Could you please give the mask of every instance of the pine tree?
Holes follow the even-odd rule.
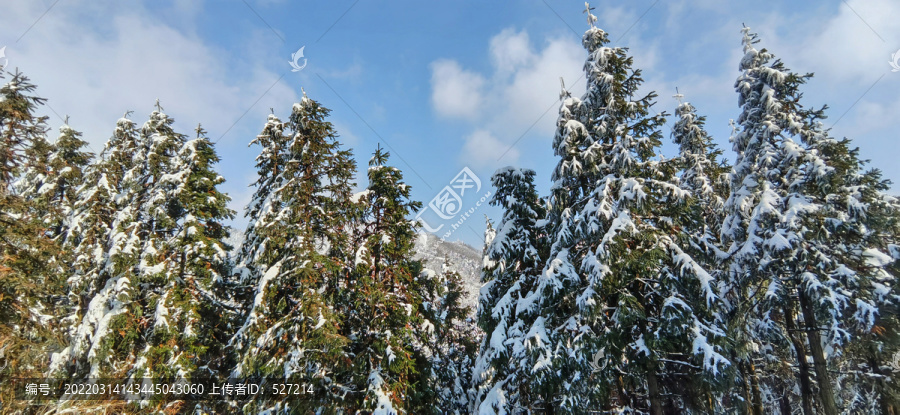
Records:
[[[228,252],[233,248],[225,243],[230,228],[224,223],[234,217],[234,212],[226,206],[231,198],[217,189],[225,179],[213,170],[213,165],[220,161],[213,144],[206,136],[204,130],[198,125],[196,138],[185,143],[179,151],[177,164],[179,180],[172,198],[178,203],[169,210],[177,212],[178,226],[170,247],[174,269],[170,270],[169,280],[174,283],[168,294],[164,296],[182,315],[174,331],[181,337],[177,343],[193,363],[187,364],[195,376],[214,378],[222,375],[214,365],[213,360],[223,354],[222,346],[228,342],[229,331],[237,306],[228,300],[226,280],[231,268]]]
[[[535,171],[508,167],[498,170],[492,177],[493,184],[497,190],[490,203],[504,208],[504,214],[497,233],[486,247],[487,256],[492,266],[485,270],[479,308],[479,325],[486,335],[477,360],[473,381],[476,392],[474,404],[477,411],[515,412],[547,400],[539,391],[532,393],[529,386],[532,382],[531,371],[536,359],[524,338],[535,317],[532,310],[522,298],[534,287],[534,283],[543,266],[542,259],[546,257],[543,236],[538,228],[538,222],[543,220],[545,212],[534,186]]]
[[[77,332],[86,334],[75,339],[90,345],[85,357],[90,365],[89,377],[107,376],[131,378],[137,380],[159,376],[162,366],[155,367],[152,346],[155,336],[164,331],[167,323],[166,308],[160,307],[167,276],[166,271],[165,244],[174,231],[175,219],[166,212],[171,202],[166,191],[176,185],[173,173],[173,159],[186,138],[172,129],[173,120],[164,113],[157,103],[157,110],[152,112],[148,121],[137,131],[132,131],[133,125],[129,120],[118,124],[125,136],[118,140],[110,156],[112,176],[122,170],[115,198],[117,212],[111,221],[106,262],[100,272],[100,278],[105,282],[99,292],[92,296],[86,313]],[[76,343],[75,351],[84,351],[85,345]]]
[[[719,243],[718,235],[723,217],[723,206],[728,193],[727,171],[731,168],[718,158],[723,154],[705,129],[705,117],[698,115],[696,109],[688,102],[682,102],[683,95],[675,94],[679,102],[675,112],[676,119],[672,131],[673,142],[679,146],[679,154],[672,162],[678,166],[679,186],[691,195],[686,204],[686,213],[678,235],[674,236],[679,246],[716,280],[721,279],[720,264],[726,255]],[[681,401],[678,406],[682,408],[695,408],[704,411],[722,412],[731,409],[724,407],[718,395],[721,390],[735,387],[726,380],[734,376],[730,373],[720,378],[721,382],[696,381],[702,378],[689,362],[678,356],[669,357],[683,364],[668,369],[670,378],[684,386],[670,385],[674,388],[683,390],[678,397]],[[724,343],[722,351],[730,351],[730,347]],[[723,325],[728,322],[721,320],[716,323]]]
[[[13,184],[22,172],[22,167],[34,161],[27,158],[33,153],[29,150],[34,144],[42,141],[47,130],[46,118],[34,115],[45,100],[32,95],[36,87],[23,74],[16,72],[10,81],[0,86],[0,298],[0,396],[6,411],[25,410],[16,406],[27,403],[13,398],[13,378],[37,378],[44,369],[46,354],[59,340],[54,332],[52,312],[53,299],[62,289],[59,279],[50,263],[57,254],[55,246],[47,235],[48,230],[40,217],[35,217],[36,207],[33,202],[15,192]]]
[[[77,189],[81,184],[84,171],[94,155],[84,150],[88,143],[80,138],[81,134],[66,124],[60,127],[60,135],[55,143],[50,143],[42,138],[36,139],[26,152],[29,162],[25,169],[25,174],[16,184],[19,194],[32,201],[38,210],[35,215],[43,219],[49,231],[49,236],[54,239],[65,233],[65,219],[71,216],[73,212]]]
[[[210,168],[218,159],[210,142],[198,131],[198,139],[189,141],[173,129],[174,120],[167,116],[157,103],[157,108],[138,132],[130,120],[120,119],[114,135],[104,151],[104,158],[87,171],[88,182],[78,190],[76,208],[69,222],[72,230],[64,242],[76,252],[75,273],[69,280],[70,294],[76,305],[66,320],[76,323],[70,333],[70,346],[52,357],[52,372],[78,379],[102,376],[130,378],[136,380],[173,378],[189,380],[196,376],[209,377],[209,349],[219,347],[212,328],[218,322],[222,304],[211,291],[213,283],[228,271],[227,246],[222,242],[228,232],[221,222],[233,216],[226,206],[228,197],[215,188],[224,181]],[[141,401],[139,405],[170,406],[177,403]],[[218,332],[220,342],[225,334]]]
[[[24,151],[24,158],[25,162],[22,167],[21,177],[17,179],[13,185],[16,193],[30,202],[37,210],[34,215],[40,218],[48,218],[52,216],[59,216],[60,212],[54,212],[56,206],[52,206],[46,194],[49,189],[48,184],[53,182],[52,173],[50,165],[50,158],[55,148],[42,134],[34,137]]]
[[[624,49],[604,47],[608,40],[606,33],[592,26],[582,40],[590,55],[585,65],[587,92],[581,100],[565,95],[553,148],[561,159],[554,172],[549,216],[552,241],[549,259],[533,295],[539,297],[533,303],[542,310],[525,337],[542,346],[542,358],[533,369],[540,374],[538,384],[553,401],[546,403],[565,412],[593,409],[648,411],[655,414],[679,404],[672,396],[679,397],[678,380],[665,378],[671,371],[670,355],[685,356],[699,371],[690,375],[700,382],[709,382],[729,366],[721,347],[723,332],[716,310],[719,305],[712,276],[676,243],[679,230],[690,216],[685,212],[691,196],[677,185],[674,164],[655,159],[665,114],[649,115],[655,93],[633,99],[641,80],[640,70],[631,70],[632,61]]]
[[[464,293],[461,276],[453,270],[451,262],[445,261],[440,274],[425,268],[418,278],[425,287],[421,313],[424,319],[418,336],[426,341],[419,346],[428,363],[419,365],[429,372],[429,388],[436,396],[430,396],[430,413],[471,414],[469,407],[472,398],[468,381],[472,376],[477,350],[478,331],[470,315],[472,310],[461,303]]]
[[[89,144],[81,138],[81,132],[76,131],[66,124],[60,127],[60,134],[54,145],[54,152],[50,158],[51,169],[56,175],[56,179],[49,190],[51,203],[57,203],[62,207],[61,217],[55,225],[53,233],[54,237],[59,237],[66,232],[65,218],[71,217],[75,209],[74,205],[77,199],[77,190],[82,185],[85,171],[94,157],[93,153],[84,150]]]
[[[732,175],[732,193],[725,205],[727,214],[722,230],[722,240],[729,244],[729,279],[727,287],[735,315],[747,315],[753,331],[734,336],[746,344],[738,347],[760,354],[790,358],[793,352],[804,413],[837,414],[839,407],[826,355],[840,354],[843,345],[859,334],[869,332],[887,305],[897,300],[890,295],[896,278],[887,271],[895,259],[885,253],[891,230],[879,222],[897,208],[880,193],[888,187],[877,171],[863,173],[855,151],[849,149],[848,141],[831,139],[821,123],[825,108],[817,110],[802,107],[800,88],[811,76],[792,73],[766,49],[756,50],[757,36],[743,29],[745,57],[741,61],[742,74],[735,83],[742,109],[739,132],[731,139],[739,156]],[[778,396],[777,378],[780,361],[765,362],[756,375],[752,369],[744,373],[760,385],[753,388],[755,412],[776,402],[762,399],[762,391]]]
[[[179,158],[179,151],[187,140],[185,135],[174,131],[172,125],[175,121],[167,116],[157,101],[157,109],[150,114],[150,119],[141,127],[137,163],[125,175],[125,186],[120,194],[125,205],[123,210],[131,221],[121,225],[124,233],[131,237],[124,245],[131,255],[127,257],[134,273],[135,290],[126,312],[116,317],[110,324],[125,334],[113,350],[128,357],[131,368],[129,376],[135,378],[187,377],[188,369],[175,360],[177,353],[166,346],[166,342],[175,337],[177,330],[178,311],[169,309],[170,295],[175,290],[177,262],[182,253],[176,251],[172,240],[176,233],[183,207],[178,205],[178,196],[190,171]],[[132,246],[137,247],[137,251],[131,251]]]
[[[166,212],[157,218],[157,232],[163,236],[159,241],[157,271],[143,278],[152,287],[142,293],[148,306],[144,314],[153,313],[153,330],[145,335],[147,342],[146,349],[140,352],[139,362],[143,359],[147,374],[159,379],[175,379],[186,381],[197,378],[212,379],[222,375],[210,367],[211,360],[221,354],[221,347],[227,340],[228,311],[235,308],[222,302],[221,286],[230,268],[227,251],[231,248],[223,242],[229,230],[222,222],[233,217],[233,212],[226,207],[230,198],[216,188],[225,181],[212,168],[219,159],[212,144],[201,127],[197,127],[197,138],[185,142],[178,149],[172,148],[161,162],[168,173],[164,174],[154,187],[158,188],[165,203],[162,208]]]
[[[110,252],[110,246],[118,237],[114,232],[125,218],[118,210],[118,195],[122,186],[125,172],[132,169],[137,155],[138,134],[134,122],[127,118],[118,119],[112,138],[107,142],[99,159],[87,167],[82,185],[76,190],[73,211],[66,220],[63,234],[60,238],[63,248],[72,252],[71,275],[67,278],[68,308],[62,321],[70,328],[66,331],[68,346],[51,357],[51,372],[63,377],[79,379],[85,376],[100,374],[97,358],[101,348],[100,338],[106,336],[109,330],[109,320],[121,311],[121,302],[125,297],[130,281],[118,279],[118,272],[123,268],[112,261],[114,252]]]
[[[897,334],[900,328],[898,294],[896,276],[900,274],[900,246],[896,245],[900,231],[900,206],[896,198],[884,195],[889,189],[889,182],[883,179],[878,169],[863,170],[866,162],[859,159],[859,149],[850,147],[849,139],[835,140],[818,126],[804,141],[834,168],[828,176],[804,183],[807,190],[818,195],[824,206],[823,213],[810,218],[811,223],[822,219],[831,226],[813,235],[818,249],[829,248],[828,254],[839,257],[844,264],[856,264],[855,275],[850,274],[844,283],[860,290],[855,294],[859,298],[848,309],[842,322],[847,325],[852,336],[842,348],[836,350],[837,362],[829,361],[829,370],[837,369],[834,377],[836,397],[844,412],[900,413],[900,387],[896,381],[895,362],[900,362],[900,339]],[[827,322],[835,317],[833,310],[814,310],[824,316]],[[821,112],[814,112],[811,116],[814,120],[822,117]],[[860,280],[868,283],[855,285]]]
[[[259,174],[254,195],[246,213],[250,220],[244,241],[236,261],[242,284],[249,284],[253,289],[251,303],[246,305],[242,324],[230,342],[237,364],[231,375],[236,378],[261,377],[285,378],[293,382],[311,384],[314,392],[292,409],[330,407],[349,393],[344,384],[336,384],[336,376],[346,364],[343,352],[347,341],[338,331],[340,320],[331,307],[340,281],[349,272],[347,240],[350,229],[344,229],[352,209],[351,194],[354,165],[349,152],[341,149],[332,124],[324,120],[330,111],[305,96],[295,107],[288,122],[283,122],[274,115],[270,115],[263,131],[253,142],[263,147],[256,161]],[[258,400],[245,409],[284,408],[288,401]]]
[[[416,384],[425,386],[428,372],[419,367],[416,360],[417,327],[422,324],[421,308],[422,298],[421,282],[417,277],[422,264],[412,260],[416,231],[406,217],[420,208],[422,203],[409,200],[411,188],[403,182],[402,172],[386,164],[390,155],[379,147],[369,162],[368,175],[369,185],[359,200],[362,206],[361,226],[358,230],[359,245],[355,251],[355,267],[346,283],[346,302],[338,308],[346,311],[341,333],[350,340],[346,354],[351,360],[346,384],[357,393],[352,402],[362,397],[359,406],[350,403],[348,410],[360,409],[385,413],[395,413],[411,410],[419,395],[428,391],[416,390]]]
[[[705,117],[697,115],[696,109],[688,102],[680,102],[675,111],[676,120],[672,133],[673,142],[679,146],[679,155],[676,163],[680,164],[680,187],[690,193],[695,200],[697,212],[695,216],[698,220],[694,229],[690,229],[693,239],[692,244],[698,249],[709,254],[714,255],[718,253],[717,234],[722,218],[722,211],[728,192],[727,172],[731,168],[718,159],[722,154],[705,129]],[[682,95],[676,95],[680,99]]]
[[[26,161],[22,175],[14,185],[18,193],[31,204],[29,215],[40,223],[46,237],[55,240],[54,252],[47,262],[48,271],[61,281],[71,272],[71,264],[76,260],[70,246],[64,242],[68,234],[67,221],[73,215],[77,187],[81,185],[83,172],[94,155],[82,150],[88,144],[79,138],[81,134],[67,125],[60,126],[60,135],[55,143],[50,143],[42,137],[37,137],[25,151]],[[63,288],[59,287],[60,291],[55,295],[48,313],[55,316],[67,316],[69,304]],[[65,320],[61,322],[61,331],[67,330],[69,326]]]

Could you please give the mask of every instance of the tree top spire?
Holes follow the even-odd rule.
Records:
[[[682,98],[683,100],[684,96],[684,95],[679,93],[677,86],[676,89],[676,94],[672,96],[678,101],[679,104],[683,104]]]
[[[560,97],[561,100],[568,96],[572,96],[571,95],[567,90],[565,86],[563,77],[559,77],[561,86]]]
[[[588,2],[585,2],[585,10],[582,12],[587,14],[587,20],[591,28],[594,28],[594,22],[598,21],[597,20],[597,17],[591,13],[591,10],[594,10],[595,8],[590,7]]]
[[[194,131],[197,133],[197,138],[200,138],[207,132],[202,128],[202,124],[198,123],[198,124]]]

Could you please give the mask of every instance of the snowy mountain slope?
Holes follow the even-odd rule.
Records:
[[[460,274],[466,294],[463,300],[463,305],[471,308],[473,316],[477,309],[478,297],[481,286],[480,278],[482,259],[481,252],[461,241],[453,242],[441,240],[437,235],[422,233],[416,241],[415,254],[414,259],[422,259],[425,267],[440,272],[446,258],[450,268]]]
[[[445,259],[449,262],[451,269],[458,272],[462,278],[466,294],[463,301],[464,305],[471,308],[473,316],[477,309],[478,297],[481,284],[480,279],[482,256],[478,250],[461,241],[454,242],[444,241],[434,234],[420,234],[415,247],[416,254],[413,258],[423,260],[424,266],[437,272],[441,271]],[[230,236],[225,242],[233,247],[232,256],[239,249],[244,237],[244,231],[232,228]]]
[[[245,237],[245,234],[243,230],[235,228],[230,228],[229,236],[225,239],[225,243],[232,247],[230,254],[233,256],[238,252]]]

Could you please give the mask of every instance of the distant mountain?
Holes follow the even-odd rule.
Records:
[[[437,272],[441,271],[446,259],[451,269],[459,273],[463,280],[466,293],[462,304],[471,307],[473,315],[477,309],[479,291],[481,286],[480,277],[482,262],[482,255],[480,251],[461,241],[451,242],[442,240],[436,235],[422,233],[417,240],[415,247],[416,253],[414,258],[423,260],[424,266]],[[233,247],[232,256],[237,253],[244,238],[244,231],[232,228],[230,236],[225,242]]]
[[[441,240],[437,235],[422,233],[417,240],[415,248],[416,252],[414,258],[423,260],[425,267],[440,272],[446,259],[451,270],[458,272],[462,278],[466,294],[463,301],[464,305],[471,307],[473,315],[477,308],[479,291],[481,286],[480,277],[482,265],[482,255],[480,251],[461,241],[451,242]]]
[[[224,242],[232,247],[230,254],[233,258],[239,251],[245,237],[245,234],[243,230],[235,228],[230,228],[229,237],[225,238]]]

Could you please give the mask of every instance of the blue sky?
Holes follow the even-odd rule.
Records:
[[[202,122],[223,159],[219,167],[240,216],[250,196],[258,147],[246,146],[261,129],[270,108],[284,118],[304,87],[309,96],[333,110],[331,118],[346,145],[353,148],[362,173],[377,142],[391,150],[394,164],[403,170],[416,198],[427,204],[466,166],[482,180],[482,188],[463,195],[463,210],[472,208],[490,188],[489,175],[500,166],[513,165],[537,170],[539,190],[545,195],[555,160],[550,147],[558,105],[559,77],[576,96],[583,92],[581,35],[587,27],[581,1],[459,2],[454,3],[353,1],[303,2],[252,0],[132,2],[69,0],[3,0],[0,4],[0,43],[10,63],[30,76],[49,103],[53,137],[65,114],[73,127],[84,132],[93,149],[100,150],[120,115],[132,109],[135,122],[144,123],[157,98],[182,132],[187,133]],[[900,2],[889,0],[768,1],[752,4],[706,0],[635,0],[594,2],[594,13],[616,46],[629,46],[637,67],[644,71],[645,89],[660,93],[655,110],[673,112],[675,86],[708,118],[708,128],[731,159],[728,120],[739,114],[733,86],[740,56],[740,29],[743,23],[759,33],[765,46],[795,71],[817,73],[805,90],[806,105],[829,104],[834,135],[852,138],[863,154],[893,182],[900,182],[896,136],[900,110],[900,72],[891,72],[890,55],[900,48]],[[479,247],[485,214],[497,219],[500,211],[482,204],[448,239],[461,239]],[[290,72],[289,57],[302,46],[307,65],[301,72]],[[455,220],[442,221],[430,211],[422,217],[446,231]],[[241,216],[234,224],[242,229],[247,221]],[[673,156],[673,145],[664,146],[664,154]]]

